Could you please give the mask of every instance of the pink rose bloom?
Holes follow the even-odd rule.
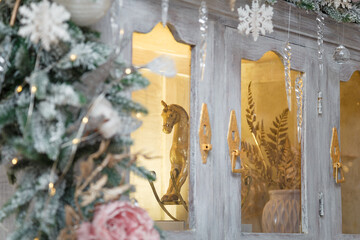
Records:
[[[144,209],[135,206],[128,202],[123,202],[118,201],[98,206],[95,211],[94,217],[92,223],[83,223],[77,231],[78,240],[159,240],[160,238],[159,233],[154,228],[154,224],[152,220]]]
[[[76,233],[78,240],[96,240],[96,235],[95,237],[94,232],[92,228],[92,224],[88,222],[83,222],[80,226],[79,230],[78,228],[76,232]]]

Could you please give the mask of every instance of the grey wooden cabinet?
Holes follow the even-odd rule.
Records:
[[[168,239],[205,240],[236,239],[253,240],[282,239],[311,240],[316,239],[327,240],[360,239],[360,235],[352,234],[342,234],[342,218],[341,185],[334,183],[330,154],[332,127],[340,128],[340,81],[348,81],[354,72],[360,69],[359,27],[353,24],[338,24],[325,16],[324,47],[325,51],[324,72],[320,76],[318,65],[315,13],[308,13],[282,1],[274,5],[274,32],[265,36],[260,36],[256,42],[251,38],[239,34],[237,30],[238,21],[236,12],[230,12],[229,1],[207,0],[210,13],[209,22],[206,70],[204,80],[200,81],[199,51],[200,39],[198,19],[198,10],[201,0],[170,0],[169,17],[169,26],[176,40],[192,46],[191,61],[190,128],[189,223],[189,230],[177,232],[165,232]],[[269,51],[273,51],[282,56],[284,44],[288,39],[288,31],[289,5],[292,9],[290,20],[289,41],[292,46],[292,54],[291,69],[307,74],[304,84],[304,119],[303,136],[301,144],[302,152],[301,164],[302,233],[291,234],[265,233],[250,233],[242,232],[241,212],[241,181],[240,174],[232,173],[227,138],[229,120],[231,109],[237,112],[239,130],[244,122],[240,121],[241,105],[241,59],[256,61]],[[133,32],[148,33],[161,19],[161,0],[124,0],[127,23],[125,33],[130,40]],[[202,102],[208,104],[212,133],[212,148],[206,164],[201,163],[198,132]],[[339,39],[351,51],[351,60],[342,66],[332,60],[333,51],[339,43]],[[109,19],[105,19],[96,26],[102,31],[104,40],[111,42]],[[131,62],[131,42],[126,48],[123,56]],[[7,199],[9,194],[7,188],[1,192],[0,200]],[[242,6],[251,2],[238,0],[236,6]],[[317,113],[320,100],[322,105],[322,114]],[[1,189],[6,187],[5,181],[1,181]],[[319,215],[320,206],[324,212],[323,216]],[[323,196],[321,205],[319,199],[319,193]],[[319,101],[319,92],[323,94]]]
[[[291,68],[306,74],[304,85],[304,122],[302,143],[302,189],[302,233],[286,234],[244,233],[241,229],[241,179],[239,174],[231,173],[231,166],[226,137],[231,109],[236,111],[239,117],[241,110],[241,59],[256,61],[268,51],[273,51],[282,56],[284,45],[288,38],[289,4],[281,1],[274,6],[274,32],[265,36],[260,36],[256,43],[252,38],[240,35],[237,30],[238,21],[236,12],[231,12],[227,1],[207,1],[210,10],[208,35],[207,62],[204,81],[200,81],[200,71],[198,55],[200,41],[198,19],[198,10],[200,1],[188,0],[170,1],[169,16],[169,25],[177,41],[192,45],[190,118],[191,123],[190,190],[189,198],[190,210],[190,230],[181,232],[167,232],[168,239],[325,239],[360,239],[360,235],[352,234],[342,234],[341,185],[334,183],[330,154],[332,127],[340,128],[340,81],[347,81],[354,72],[359,69],[359,36],[355,34],[360,29],[354,24],[338,24],[325,16],[324,45],[324,73],[319,75],[317,52],[316,14],[297,9],[293,6],[290,20],[289,41],[292,46],[292,55]],[[148,32],[161,20],[161,1],[149,0],[132,0],[125,4],[130,14],[130,32]],[[201,105],[207,102],[212,129],[212,141],[213,149],[209,155],[207,164],[202,164],[200,155],[198,133]],[[351,52],[351,60],[342,66],[334,62],[332,56],[334,49],[339,43],[339,27],[344,33],[340,40]],[[238,1],[237,6],[242,6],[250,1]],[[322,105],[322,114],[318,113],[318,104]],[[323,216],[319,215],[320,207],[324,212]],[[238,117],[238,127],[243,124]],[[318,99],[320,91],[323,99]]]

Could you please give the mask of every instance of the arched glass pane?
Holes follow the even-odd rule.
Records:
[[[340,132],[341,154],[341,160],[343,164],[343,168],[342,170],[345,177],[345,182],[341,183],[342,216],[342,227],[343,233],[350,234],[360,234],[360,205],[359,207],[360,198],[360,140],[359,136],[360,132],[360,82],[360,72],[355,72],[349,81],[340,83]]]
[[[289,107],[285,87],[285,81],[284,66],[279,56],[273,52],[267,52],[262,58],[257,61],[242,60],[241,66],[241,164],[243,169],[242,178],[242,231],[253,232],[301,233],[301,142],[299,137],[301,128],[297,127],[297,115],[298,107],[302,109],[301,104],[297,104],[295,82],[300,83],[305,81],[305,74],[291,70],[291,111]],[[300,98],[303,94],[298,91],[298,101],[302,102]],[[299,119],[303,116],[304,112],[299,112]]]
[[[191,49],[189,45],[176,42],[169,29],[158,23],[152,31],[146,34],[133,33],[133,64],[137,66],[143,66],[160,56],[165,56],[174,60],[177,72],[175,77],[166,77],[152,72],[147,67],[141,71],[151,82],[148,88],[133,93],[133,99],[145,106],[149,113],[145,116],[139,116],[143,122],[142,126],[131,135],[135,143],[131,148],[132,153],[144,153],[155,158],[151,159],[139,159],[138,164],[156,172],[157,179],[152,183],[161,201],[157,201],[149,182],[131,173],[130,183],[134,185],[137,191],[130,196],[137,201],[139,205],[147,210],[152,218],[156,221],[158,226],[164,230],[185,230],[188,225],[188,213],[175,190],[170,174],[174,175],[174,181],[187,207],[188,203],[189,181],[189,135],[190,83]],[[161,207],[161,203],[174,218],[181,221],[173,221]]]

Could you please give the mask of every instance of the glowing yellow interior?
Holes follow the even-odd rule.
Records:
[[[360,116],[360,74],[358,71],[354,73],[349,81],[340,83],[340,134],[341,156],[341,160],[343,164],[343,169],[346,182],[341,183],[342,205],[342,227],[343,233],[350,234],[360,234],[360,208],[359,204],[360,200],[360,140],[359,136],[360,132],[360,126],[359,122]]]
[[[169,56],[175,61],[177,72],[176,76],[172,78],[168,78],[153,73],[146,69],[142,69],[142,74],[151,81],[148,88],[133,93],[133,99],[144,105],[148,110],[149,114],[142,117],[143,125],[137,130],[131,136],[135,144],[131,147],[131,151],[145,153],[156,158],[150,160],[140,159],[138,164],[156,172],[158,178],[154,183],[160,198],[165,194],[168,187],[170,176],[170,163],[169,156],[173,133],[167,134],[162,132],[163,121],[161,115],[163,108],[160,101],[163,100],[168,104],[177,104],[183,107],[189,115],[190,101],[190,76],[191,54],[191,47],[185,44],[179,43],[175,40],[169,29],[164,27],[159,23],[152,31],[146,34],[133,33],[133,64],[138,66],[145,65],[157,57],[163,55]],[[137,200],[140,206],[146,209],[154,220],[171,220],[159,206],[147,181],[132,174],[130,176],[130,183],[135,186],[137,191],[130,196]],[[182,206],[173,206],[166,206],[170,213],[178,219],[187,222],[188,216],[186,212]],[[180,192],[187,203],[188,202],[188,177]]]

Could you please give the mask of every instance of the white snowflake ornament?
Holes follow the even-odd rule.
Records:
[[[41,44],[46,51],[49,51],[51,44],[57,44],[61,40],[66,41],[70,40],[70,36],[67,30],[68,26],[64,22],[70,19],[70,14],[64,7],[59,5],[55,3],[50,3],[46,0],[39,3],[31,3],[30,7],[26,6],[19,7],[19,12],[22,16],[20,21],[23,26],[19,28],[19,35],[30,38],[30,41],[36,44],[41,40]]]
[[[266,32],[270,33],[273,32],[272,18],[273,16],[273,8],[270,6],[266,7],[263,3],[260,8],[259,6],[258,0],[252,0],[252,8],[250,9],[249,5],[245,5],[245,8],[240,7],[238,8],[239,20],[240,21],[238,27],[239,32],[247,35],[251,33],[256,42],[260,33],[265,36]]]

